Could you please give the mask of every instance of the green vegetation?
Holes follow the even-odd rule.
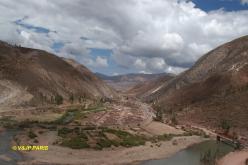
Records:
[[[115,135],[121,139],[121,143],[120,141],[119,143],[115,141],[114,140],[113,145],[117,146],[122,145],[120,146],[130,147],[135,146],[144,145],[146,140],[142,137],[137,135],[133,135],[127,132],[121,130],[117,130],[106,128],[105,127],[104,131],[110,133],[111,133]]]
[[[33,121],[28,119],[23,121],[18,123],[18,127],[21,128],[31,128],[33,124],[38,124],[38,121]]]
[[[79,96],[78,98],[78,102],[81,103],[85,101],[85,98],[83,96]]]
[[[211,150],[209,150],[207,151],[201,155],[201,159],[200,160],[203,165],[216,165],[217,163],[216,164],[217,156],[219,151],[218,150],[214,153],[211,152]]]
[[[68,147],[74,149],[78,149],[89,148],[89,145],[88,145],[86,140],[82,138],[78,137],[71,137],[73,138],[64,139],[61,144],[63,146]]]
[[[209,135],[206,134],[206,132],[200,129],[194,128],[196,129],[188,128],[181,128],[186,132],[182,135],[185,136],[194,136],[192,135],[200,136],[205,138],[209,138]]]
[[[65,128],[65,127],[58,130],[58,136],[62,137],[62,141],[60,145],[68,147],[75,149],[82,148],[87,148],[89,147],[88,143],[89,137],[95,141],[95,144],[93,148],[98,149],[100,150],[104,148],[108,148],[112,146],[119,146],[130,147],[135,146],[144,145],[146,140],[142,137],[141,136],[133,135],[127,132],[120,130],[105,128],[88,127],[83,129],[81,129],[77,127],[73,129]],[[114,135],[119,138],[117,139],[108,139],[105,134],[105,133],[109,133]],[[74,140],[75,142],[72,141]]]
[[[209,138],[209,134],[208,136],[204,131],[200,130],[191,130],[186,132],[182,135],[187,136],[193,136],[193,135],[205,137],[205,138]]]
[[[225,134],[228,134],[231,127],[231,123],[227,120],[222,120],[220,125],[221,127],[225,132]]]
[[[108,148],[112,146],[112,141],[109,140],[105,138],[101,138],[101,140],[100,138],[96,144],[97,144],[97,149]]]
[[[163,117],[163,113],[161,109],[157,109],[156,112],[156,117],[153,119],[156,121],[162,121]]]
[[[55,97],[55,103],[58,105],[63,104],[63,97],[61,95],[57,94]]]
[[[84,109],[84,113],[95,112],[106,111],[105,107],[102,105],[97,105],[95,106],[89,107],[88,109]]]
[[[171,121],[173,125],[177,125],[178,123],[178,122],[176,118],[176,114],[173,112],[172,114]]]
[[[68,128],[64,127],[58,130],[58,136],[62,137],[66,137],[68,134],[73,132],[74,131]]]
[[[168,134],[164,134],[162,135],[157,136],[157,140],[162,141],[168,141],[172,139],[174,137],[178,135]]]
[[[58,119],[53,122],[55,124],[68,124],[73,121],[74,117],[74,112],[70,111],[65,112],[59,119]]]
[[[31,139],[33,139],[37,137],[37,136],[31,129],[28,133],[28,137]]]
[[[71,104],[75,103],[74,102],[74,95],[72,93],[69,99]]]
[[[18,125],[16,121],[12,120],[12,118],[10,117],[6,117],[8,116],[0,118],[0,125],[4,127],[4,128],[11,129],[16,128]]]
[[[61,117],[53,122],[55,124],[68,124],[75,120],[79,120],[85,118],[86,118],[86,114],[89,113],[103,111],[107,110],[102,106],[100,107],[93,107],[86,109],[81,108],[83,107],[79,108],[75,108],[67,110]]]
[[[85,135],[83,131],[82,133],[78,127],[77,127],[73,129],[69,129],[69,128],[64,127],[58,130],[58,136],[62,137],[63,138],[61,144],[59,145],[67,147],[74,149],[90,148],[89,147],[89,145],[87,143],[88,138],[86,134]]]
[[[198,135],[199,136],[206,136],[206,134],[202,131],[194,131],[186,132],[183,134],[176,135],[174,134],[166,134],[150,137],[144,136],[146,135],[136,135],[122,130],[114,129],[103,127],[97,127],[91,126],[93,127],[88,127],[82,128],[76,127],[72,129],[68,128],[65,127],[58,130],[58,136],[62,137],[62,141],[60,145],[72,148],[77,148],[76,144],[78,143],[79,147],[84,147],[84,148],[88,147],[93,148],[100,150],[104,148],[108,148],[112,146],[117,146],[130,147],[143,145],[147,142],[145,141],[150,141],[154,143],[156,143],[160,141],[168,141],[175,137],[186,136]],[[73,143],[71,139],[77,139],[77,141]],[[89,146],[88,144],[90,139],[91,145]],[[108,137],[110,136],[111,138]]]

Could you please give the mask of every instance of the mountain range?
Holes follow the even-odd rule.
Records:
[[[173,76],[172,74],[164,73],[152,74],[134,73],[121,75],[111,76],[106,75],[99,73],[95,73],[95,75],[103,80],[108,84],[117,90],[121,91],[126,92],[132,88],[139,84],[143,84],[151,82],[159,78],[166,76]]]

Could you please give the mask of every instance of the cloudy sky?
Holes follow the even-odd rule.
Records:
[[[42,49],[64,57],[72,58],[85,65],[95,72],[99,72],[110,75],[130,73],[134,72],[141,73],[155,73],[166,72],[179,73],[193,65],[195,61],[205,53],[221,44],[244,35],[248,35],[248,0],[195,0],[191,1],[187,0],[0,0],[0,40],[21,45],[27,47]]]

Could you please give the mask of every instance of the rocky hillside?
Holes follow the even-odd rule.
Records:
[[[200,58],[192,68],[178,76],[169,82],[164,84],[158,91],[146,97],[146,101],[153,102],[155,107],[159,110],[165,112],[170,113],[174,112],[179,114],[181,121],[188,121],[206,126],[219,127],[223,122],[228,123],[234,128],[238,128],[241,133],[248,132],[248,104],[247,100],[248,96],[248,36],[243,37],[225,44],[217,48]]]
[[[37,105],[45,103],[53,103],[56,97],[61,97],[66,101],[73,97],[73,99],[86,98],[94,99],[106,97],[111,98],[115,97],[116,93],[102,81],[98,78],[85,67],[72,60],[66,60],[44,51],[20,47],[12,46],[3,42],[0,42],[0,91],[1,89],[0,98],[0,107],[4,107],[22,105]]]
[[[160,77],[151,79],[144,82],[139,83],[130,89],[125,93],[128,93],[130,95],[136,96],[137,97],[143,99],[155,93],[167,83],[175,77],[175,75],[171,74],[166,74],[162,75]]]

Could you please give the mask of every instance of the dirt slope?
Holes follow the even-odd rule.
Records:
[[[116,96],[116,93],[102,81],[93,74],[85,67],[75,62],[69,62],[52,54],[40,50],[18,47],[9,45],[3,42],[0,42],[0,85],[1,91],[0,98],[0,106],[2,101],[2,103],[7,104],[7,100],[11,98],[18,98],[21,100],[16,101],[16,105],[39,105],[44,103],[51,103],[56,95],[61,95],[66,101],[73,95],[76,100],[80,97],[95,99],[105,97],[111,98]],[[22,97],[17,96],[25,96],[25,95],[29,96],[22,100]],[[13,99],[11,105],[15,105]]]
[[[161,88],[167,83],[175,77],[175,75],[171,74],[167,74],[150,80],[148,80],[145,82],[143,82],[139,83],[132,88],[127,91],[126,93],[129,93],[127,94],[135,96],[142,99],[143,99],[152,94],[156,92]]]
[[[117,90],[122,91],[127,93],[131,92],[129,90],[133,88],[138,84],[143,86],[146,82],[154,81],[154,80],[162,77],[168,75],[167,73],[153,74],[147,74],[137,73],[121,75],[114,76],[110,76],[104,75],[100,73],[95,73],[97,77],[101,78],[103,80],[108,84]]]
[[[165,85],[159,90],[147,97],[146,100],[155,103],[156,108],[168,113],[175,112],[180,112],[182,121],[188,121],[203,125],[210,126],[217,128],[223,120],[227,121],[242,134],[248,135],[248,104],[247,100],[248,96],[248,35],[225,44],[208,53],[198,60],[192,68],[175,78]]]

